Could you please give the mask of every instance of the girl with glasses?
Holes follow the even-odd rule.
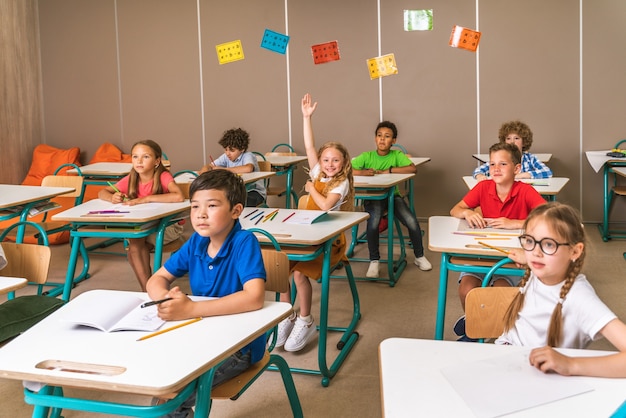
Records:
[[[581,270],[585,256],[585,232],[578,212],[570,206],[553,202],[534,208],[524,223],[524,234],[520,236],[521,249],[512,250],[508,257],[518,264],[528,266],[519,286],[520,292],[514,299],[505,316],[505,330],[495,343],[535,347],[585,348],[591,341],[605,337],[620,350],[626,350],[626,327],[599,298]],[[545,358],[537,354],[542,351],[534,350],[530,358],[532,364],[539,368],[545,365]]]

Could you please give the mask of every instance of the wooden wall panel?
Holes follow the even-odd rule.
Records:
[[[0,109],[0,149],[2,160],[0,167],[0,183],[17,184],[22,182],[30,166],[32,152],[35,146],[41,142],[42,131],[41,110],[40,69],[37,24],[37,2],[32,0],[8,0],[0,2],[0,95],[2,102]]]

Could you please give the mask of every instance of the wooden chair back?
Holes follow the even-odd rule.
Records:
[[[504,327],[504,316],[513,299],[519,291],[519,287],[480,287],[472,289],[467,295],[466,300],[465,310],[466,316],[466,335],[471,338],[497,338],[503,333]]]
[[[271,163],[268,161],[263,160],[259,160],[258,162],[259,170],[264,172],[268,172],[272,171]]]
[[[49,271],[51,256],[51,251],[49,247],[41,245],[31,244],[19,244],[11,242],[3,242],[2,245],[8,263],[6,267],[0,272],[2,276],[25,278],[30,282],[41,284],[45,284],[47,280]]]
[[[179,182],[175,183],[178,185],[181,190],[183,195],[185,199],[190,199],[190,187],[191,183],[190,182],[178,183]]]
[[[265,287],[267,291],[279,293],[284,293],[289,291],[290,269],[289,260],[287,254],[283,252],[269,249],[262,249],[262,254],[264,265],[266,272],[266,282]]]
[[[75,190],[59,196],[64,197],[81,197],[83,192],[83,187],[84,177],[80,176],[49,175],[43,178],[41,185],[47,187],[73,187]]]
[[[303,210],[307,208],[307,206],[310,194],[305,194],[300,197],[298,201],[298,205],[297,208],[299,209],[303,209]]]

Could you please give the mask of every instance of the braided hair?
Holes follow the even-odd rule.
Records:
[[[570,246],[579,243],[585,243],[585,234],[579,213],[570,206],[556,202],[550,202],[534,209],[525,220],[524,231],[531,222],[542,220],[550,225],[556,235],[562,237]],[[580,256],[575,260],[571,261],[566,271],[566,276],[559,295],[559,300],[553,311],[550,321],[547,338],[547,346],[557,347],[561,341],[563,320],[562,313],[562,307],[571,288],[582,267],[586,253],[583,245]],[[527,267],[523,277],[519,284],[520,292],[514,298],[505,315],[505,333],[514,327],[519,313],[523,307],[526,287],[530,278],[531,270]]]

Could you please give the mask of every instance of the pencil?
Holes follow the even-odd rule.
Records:
[[[295,212],[293,212],[284,219],[283,220],[282,222],[285,222],[290,218],[295,215]]]
[[[250,216],[259,210],[257,209],[254,210],[248,214],[243,217],[246,218]]]
[[[454,231],[453,234],[458,235],[462,235],[478,237],[487,237],[487,235],[485,234],[479,234],[472,232],[464,232]]]
[[[141,305],[141,308],[144,308],[162,303],[173,299],[172,297],[168,297],[163,299],[158,300],[154,300],[146,302]]]
[[[261,218],[264,213],[264,211],[262,211],[260,212],[252,217],[251,216],[250,220],[254,220],[256,218],[261,216]]]
[[[112,188],[113,188],[115,192],[120,193],[121,193],[119,189],[112,183],[109,181],[107,181],[108,185]]]
[[[214,165],[215,165],[215,162],[212,156],[210,155],[209,154],[210,161],[211,159],[211,164]]]
[[[501,237],[492,237],[486,236],[484,238],[478,237],[473,238],[477,240],[483,239],[486,240],[508,240],[511,238]]]
[[[497,247],[480,241],[478,241],[479,244],[485,247],[501,252],[508,255],[510,253],[509,251],[502,248]]]
[[[171,327],[152,333],[139,338],[137,341],[142,341],[153,337],[182,327],[199,321],[203,318],[202,317],[198,317],[187,321]]]
[[[267,215],[264,217],[263,222],[264,222],[268,220],[278,212],[278,209],[275,209],[275,210],[271,212]]]

